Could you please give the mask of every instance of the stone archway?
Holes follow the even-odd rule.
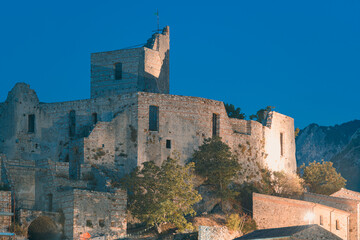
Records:
[[[29,225],[28,230],[28,240],[60,240],[61,238],[61,231],[59,231],[58,227],[54,221],[49,217],[45,216],[41,216],[37,218]]]

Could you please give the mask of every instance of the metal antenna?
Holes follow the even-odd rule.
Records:
[[[159,20],[159,12],[157,8],[157,14],[156,12],[157,18],[157,29],[158,33],[160,33]]]

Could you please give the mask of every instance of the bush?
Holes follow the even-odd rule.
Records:
[[[245,222],[242,230],[242,233],[245,234],[249,233],[256,230],[257,228],[257,226],[255,220],[249,217],[248,217]]]
[[[226,218],[226,225],[228,229],[235,231],[240,231],[244,234],[248,233],[252,231],[256,230],[256,224],[255,222],[250,216],[243,213],[241,214],[232,214]]]
[[[231,215],[227,217],[226,221],[226,225],[228,229],[235,231],[239,231],[242,228],[245,221],[244,215],[243,214],[241,218],[239,215],[240,214],[231,214]]]

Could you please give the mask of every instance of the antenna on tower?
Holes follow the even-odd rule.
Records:
[[[159,18],[159,13],[158,8],[155,14],[157,17],[157,30],[156,28],[155,32],[160,33],[160,29]]]

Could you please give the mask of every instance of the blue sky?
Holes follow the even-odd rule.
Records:
[[[54,102],[90,98],[90,53],[118,49],[146,42],[156,27],[156,17],[154,13],[159,8],[161,26],[170,25],[171,43],[170,59],[171,63],[170,90],[172,94],[198,96],[228,102],[240,107],[249,115],[268,105],[275,106],[275,110],[295,118],[295,125],[301,128],[313,122],[323,125],[332,125],[360,118],[360,1],[351,0],[343,1],[321,0],[282,1],[270,0],[204,1],[118,1],[113,0],[95,1],[8,1],[0,3],[0,73],[0,101],[5,101],[8,92],[16,82],[27,82],[37,92],[41,102]]]

